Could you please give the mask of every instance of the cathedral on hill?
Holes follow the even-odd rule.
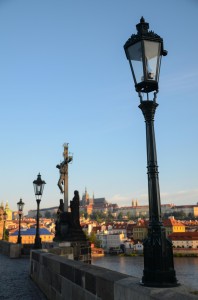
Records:
[[[109,206],[109,205],[105,198],[95,198],[93,194],[93,196],[92,199],[89,195],[86,188],[85,189],[85,193],[83,194],[82,199],[80,202],[80,210],[83,211],[88,212],[86,213],[90,214],[93,212],[101,211],[105,213],[107,213]]]

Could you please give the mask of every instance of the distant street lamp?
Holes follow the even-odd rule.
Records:
[[[156,102],[156,96],[158,92],[158,85],[160,70],[161,57],[167,55],[167,51],[164,50],[163,45],[163,39],[152,31],[148,31],[149,27],[149,23],[146,23],[143,17],[142,17],[139,24],[136,25],[137,30],[137,34],[133,34],[125,44],[124,49],[131,68],[136,90],[140,98],[140,103],[139,108],[141,109],[145,119],[146,127],[147,160],[148,178],[149,217],[148,237],[144,242],[144,269],[141,284],[148,286],[162,287],[169,286],[174,286],[178,285],[174,268],[172,242],[166,238],[165,229],[162,223],[160,193],[158,173],[157,155],[154,128],[154,119],[155,111],[158,105]],[[149,93],[154,92],[153,100],[149,100]],[[146,100],[142,100],[146,93]]]
[[[25,202],[24,204],[21,198],[20,200],[17,204],[19,217],[19,225],[18,236],[17,243],[20,244],[21,244],[21,218],[23,213],[23,209]]]
[[[34,190],[36,198],[37,206],[37,217],[36,232],[34,248],[36,249],[40,249],[42,248],[41,237],[40,239],[39,218],[39,208],[41,200],[41,198],[43,193],[44,185],[46,184],[45,181],[42,180],[41,177],[40,173],[39,173],[36,180],[33,181]]]
[[[7,217],[8,216],[6,212],[7,211],[4,211],[3,216],[3,238],[1,239],[5,240],[6,238],[5,232],[6,230],[6,225],[5,227],[6,223]]]

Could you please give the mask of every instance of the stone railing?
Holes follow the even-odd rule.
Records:
[[[10,257],[11,258],[17,258],[21,256],[21,251],[22,245],[20,244],[16,244],[8,242],[9,241],[0,240],[0,253]]]
[[[198,299],[198,297],[191,294],[186,287],[182,286],[171,288],[152,288],[141,286],[138,278],[133,277],[103,268],[95,266],[78,261],[67,259],[64,257],[45,252],[42,250],[34,250],[31,254],[31,265],[30,276],[43,292],[46,295],[47,299],[54,300],[61,300],[65,299],[70,300],[128,300],[169,299],[180,299],[184,300],[191,299]]]

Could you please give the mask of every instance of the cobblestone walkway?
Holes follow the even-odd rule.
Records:
[[[29,271],[30,265],[29,258],[11,259],[8,257],[0,254],[0,300],[8,299],[13,300],[17,299],[24,300],[45,300],[47,299],[38,288],[31,279],[29,275]]]

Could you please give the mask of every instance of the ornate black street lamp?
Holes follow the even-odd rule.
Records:
[[[6,212],[7,211],[4,211],[3,216],[3,238],[1,239],[5,240],[6,238],[6,233],[5,235],[6,228],[6,224],[7,216],[8,216]]]
[[[20,200],[17,204],[19,217],[19,225],[18,236],[17,243],[20,244],[21,244],[21,218],[23,213],[23,209],[25,202],[24,204],[21,198]]]
[[[41,177],[40,173],[39,173],[36,180],[33,181],[33,184],[36,198],[37,206],[37,219],[36,232],[34,248],[37,249],[41,249],[42,247],[42,245],[39,230],[39,208],[41,200],[42,195],[43,193],[44,185],[46,184],[45,181],[42,180]]]
[[[154,119],[155,111],[158,105],[156,102],[156,96],[158,92],[158,85],[160,70],[161,57],[167,55],[167,51],[164,50],[163,45],[163,39],[152,31],[148,31],[149,27],[149,23],[146,23],[143,17],[142,17],[139,24],[136,25],[137,30],[137,34],[133,34],[125,44],[124,49],[131,68],[136,90],[140,98],[140,103],[139,108],[141,109],[145,119],[146,127],[147,160],[148,178],[149,217],[148,237],[144,242],[144,269],[141,284],[148,286],[162,287],[169,286],[174,286],[178,285],[174,268],[172,242],[166,238],[165,229],[162,223],[160,194],[158,172],[157,156],[154,129]],[[149,93],[154,92],[153,100],[149,100]],[[142,100],[146,93],[146,100]]]

